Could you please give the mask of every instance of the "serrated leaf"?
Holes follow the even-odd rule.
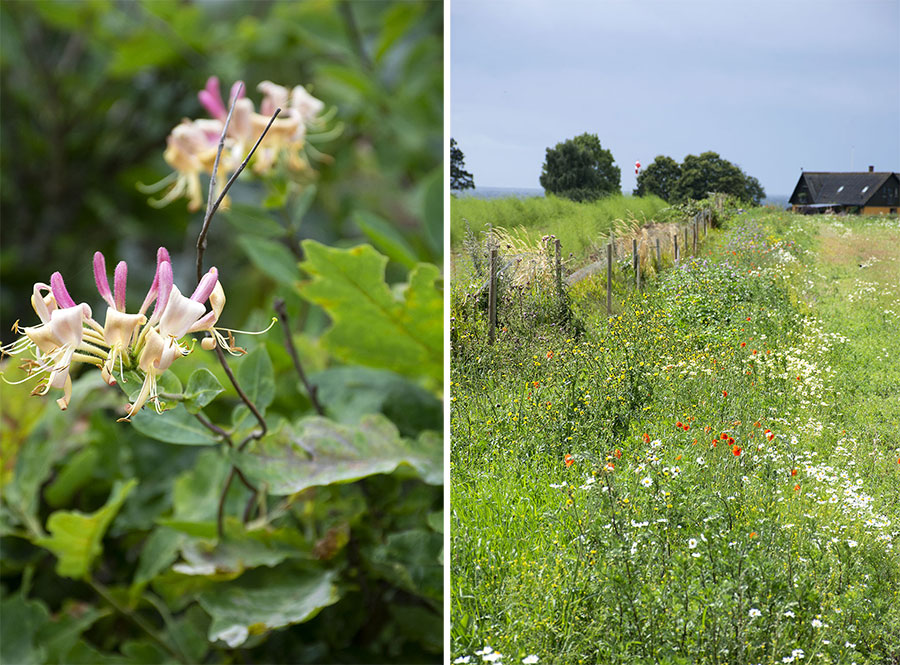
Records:
[[[217,438],[184,408],[183,404],[159,414],[151,408],[145,408],[138,412],[131,420],[132,426],[142,434],[159,441],[182,445],[214,445],[219,442]]]
[[[371,475],[391,473],[405,463],[421,473],[429,483],[442,482],[433,471],[442,464],[442,449],[439,438],[421,438],[416,442],[402,439],[394,425],[383,416],[373,415],[365,418],[356,426],[341,425],[325,418],[314,417],[304,420],[293,426],[286,424],[264,438],[253,452],[226,451],[234,462],[251,480],[265,485],[271,495],[288,495],[315,486],[352,482]]]
[[[208,635],[209,641],[223,640],[230,648],[236,648],[245,642],[250,635],[306,621],[312,618],[322,609],[337,602],[340,596],[334,581],[336,572],[283,573],[279,575],[277,584],[252,586],[241,582],[223,584],[210,591],[201,592],[198,596],[198,602],[212,618]]]
[[[189,378],[185,393],[184,405],[189,414],[196,414],[205,406],[211,402],[217,396],[224,391],[224,388],[216,377],[207,368],[199,368],[193,372]]]
[[[332,320],[332,325],[323,337],[323,343],[338,357],[348,363],[388,369],[415,378],[428,377],[434,385],[440,385],[443,371],[443,305],[442,294],[436,283],[440,275],[438,267],[428,264],[420,264],[410,273],[409,283],[402,296],[396,296],[385,282],[384,273],[387,258],[366,244],[348,250],[329,248],[313,241],[304,241],[303,246],[307,260],[300,266],[314,279],[301,286],[301,295],[324,308]]]
[[[295,284],[300,280],[300,275],[297,265],[297,259],[284,244],[261,237],[246,235],[241,235],[236,240],[256,268],[277,282],[290,286]]]
[[[47,522],[48,537],[34,540],[35,544],[44,547],[54,553],[58,559],[56,570],[59,575],[79,579],[86,577],[94,560],[102,551],[101,541],[109,525],[121,507],[128,495],[137,484],[137,479],[132,479],[123,485],[117,481],[107,502],[103,507],[91,514],[86,514],[75,511],[57,511],[51,514]]]
[[[410,269],[416,264],[417,258],[414,251],[404,236],[393,226],[387,221],[372,213],[365,211],[359,211],[353,214],[354,221],[360,229],[369,239],[377,249],[385,254],[391,259]]]

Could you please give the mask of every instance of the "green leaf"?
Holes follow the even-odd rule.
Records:
[[[400,588],[430,600],[434,609],[440,609],[443,590],[443,567],[441,563],[441,554],[443,546],[443,535],[430,531],[417,529],[389,535],[385,544],[374,547],[370,554],[370,564],[385,578]]]
[[[214,450],[207,450],[198,455],[194,468],[181,474],[175,480],[173,490],[174,520],[188,522],[201,522],[209,520],[215,520],[219,499],[229,467],[224,457]]]
[[[374,58],[376,62],[380,62],[384,56],[397,41],[406,34],[423,13],[423,6],[406,3],[399,3],[386,12],[382,18],[383,26],[375,51]]]
[[[211,402],[217,395],[225,390],[217,378],[207,368],[199,368],[193,372],[189,379],[185,393],[184,407],[191,414],[196,414],[205,406]]]
[[[278,576],[277,584],[254,586],[240,582],[222,585],[211,591],[201,592],[198,596],[199,604],[213,617],[208,636],[210,641],[222,640],[231,648],[239,647],[252,634],[258,634],[277,628],[306,621],[312,618],[323,608],[339,601],[339,593],[334,582],[335,572],[310,572],[292,574],[284,572]]]
[[[179,406],[159,414],[151,408],[145,408],[140,411],[131,419],[131,423],[138,432],[156,440],[181,445],[214,445],[220,441],[183,407]]]
[[[441,401],[428,391],[411,381],[392,372],[371,368],[347,366],[328,369],[310,376],[311,383],[316,386],[320,400],[326,407],[330,416],[342,423],[355,424],[366,414],[383,413],[397,426],[402,435],[413,437],[425,429],[441,430],[443,411]]]
[[[291,210],[291,219],[294,230],[299,230],[302,221],[315,199],[317,192],[317,187],[314,185],[306,185],[295,198]]]
[[[328,419],[315,417],[304,420],[292,427],[286,424],[260,441],[254,452],[227,451],[228,455],[250,479],[266,486],[271,495],[288,495],[315,486],[352,482],[371,475],[391,473],[404,464],[412,466],[431,484],[440,483],[443,476],[437,477],[434,471],[442,465],[442,448],[439,437],[421,437],[416,443],[402,439],[394,425],[383,416],[373,415],[365,418],[356,426],[340,425]]]
[[[55,621],[48,622],[40,628],[37,636],[38,642],[47,649],[47,659],[43,662],[51,665],[68,663],[68,654],[75,645],[82,633],[93,625],[97,620],[111,614],[112,610],[85,609],[83,604],[75,601],[71,606],[58,614]]]
[[[51,483],[44,489],[44,497],[50,507],[57,508],[67,504],[75,492],[89,482],[93,477],[94,470],[100,458],[100,452],[95,447],[86,447],[74,454]]]
[[[297,259],[285,245],[279,242],[260,237],[247,235],[242,235],[237,238],[237,242],[257,269],[277,282],[293,287],[300,280],[300,275],[297,265]]]
[[[378,249],[391,259],[410,269],[416,264],[417,260],[415,252],[406,239],[393,225],[375,214],[365,211],[357,211],[353,216],[354,221],[360,229]]]
[[[262,344],[245,356],[238,367],[237,376],[243,390],[259,411],[264,414],[266,409],[272,402],[275,396],[274,370],[271,360],[265,348]]]
[[[132,479],[123,485],[117,481],[106,504],[96,512],[89,514],[73,511],[57,511],[51,514],[46,524],[50,537],[35,539],[35,544],[44,547],[54,553],[59,559],[56,570],[59,575],[78,579],[87,577],[93,560],[102,552],[101,540],[111,522],[121,507],[128,495],[137,484],[137,479]]]
[[[20,593],[4,599],[0,603],[0,614],[2,618],[0,624],[0,662],[12,665],[39,665],[45,662],[46,654],[45,646],[36,639],[39,629],[49,621],[49,611],[42,602],[26,600]]]
[[[275,219],[271,215],[255,206],[233,203],[230,209],[222,213],[226,221],[236,230],[242,233],[272,238],[285,236],[288,231]]]
[[[442,294],[436,283],[440,274],[437,267],[429,264],[420,264],[410,273],[408,287],[397,297],[384,281],[384,271],[388,259],[366,244],[347,250],[330,248],[310,240],[302,243],[307,259],[301,266],[314,279],[301,286],[301,294],[327,311],[332,320],[332,326],[323,337],[323,343],[337,356],[348,363],[384,368],[415,378],[428,377],[436,387],[441,384],[443,373],[443,303]]]
[[[262,566],[273,567],[289,558],[304,557],[309,558],[309,546],[296,530],[284,528],[266,532],[241,532],[229,534],[225,541],[214,542],[201,538],[186,540],[181,547],[181,556],[183,560],[173,565],[173,571],[183,574],[206,576],[228,574],[239,574],[248,569]]]
[[[135,602],[145,586],[158,575],[169,567],[177,559],[180,546],[185,539],[185,535],[164,527],[159,527],[153,531],[144,543],[130,591],[131,601]]]
[[[420,186],[423,201],[422,205],[424,225],[426,238],[431,249],[438,256],[442,256],[444,239],[443,228],[444,213],[443,190],[443,180],[444,176],[442,168],[437,168],[425,179]]]

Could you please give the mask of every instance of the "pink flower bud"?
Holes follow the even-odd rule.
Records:
[[[94,253],[93,266],[96,286],[101,296],[107,303],[111,307],[115,307],[115,303],[109,286],[105,263],[105,259],[102,253],[98,251]]]
[[[52,274],[50,282],[51,290],[56,301],[59,307],[64,308],[75,307],[75,303],[67,291],[62,275],[57,271]]]
[[[114,283],[115,305],[116,309],[121,312],[125,312],[126,306],[125,300],[126,294],[127,272],[127,263],[121,260],[117,265],[114,274]]]

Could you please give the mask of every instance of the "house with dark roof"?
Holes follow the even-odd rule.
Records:
[[[892,172],[875,172],[873,167],[869,167],[869,172],[803,172],[789,200],[793,211],[807,214],[828,211],[864,214],[897,214],[900,207],[900,174]]]

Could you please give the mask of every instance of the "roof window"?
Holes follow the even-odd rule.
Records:
[[[865,193],[869,188],[868,184],[867,186],[863,187],[861,191],[861,193]]]
[[[837,189],[837,193],[840,193],[844,188],[844,186],[842,185]]]

